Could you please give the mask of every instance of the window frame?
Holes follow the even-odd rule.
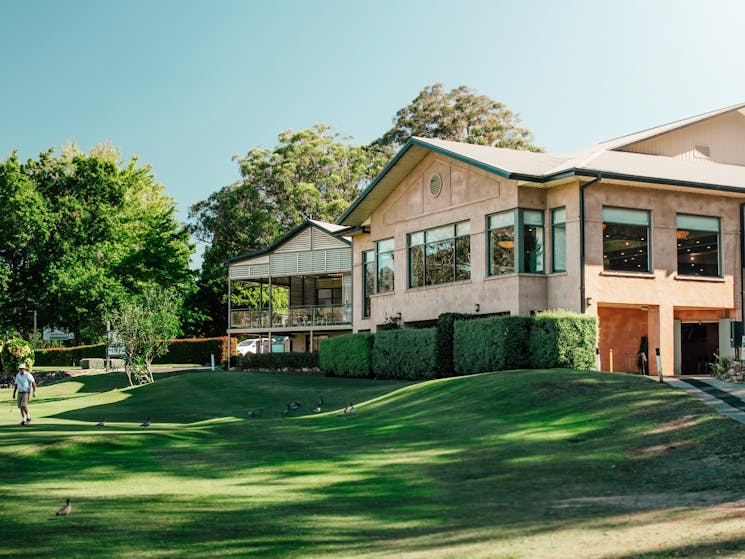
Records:
[[[376,294],[385,293],[390,293],[395,291],[395,248],[394,237],[383,239],[375,242],[376,279]],[[387,285],[387,282],[382,282],[381,278],[385,265],[381,265],[381,262],[386,262],[390,256],[390,268],[391,272],[390,285]],[[385,259],[380,257],[385,255]],[[384,287],[380,286],[385,283]]]
[[[698,277],[707,278],[723,278],[723,272],[722,237],[721,216],[709,216],[680,213],[676,213],[676,235],[677,275],[689,278],[694,278]],[[696,273],[690,273],[685,271],[681,271],[681,249],[684,242],[689,237],[692,232],[707,234],[716,233],[716,249],[717,253],[716,260],[716,274]],[[686,233],[685,237],[681,237],[682,233]],[[707,221],[710,225],[706,228]],[[696,228],[697,221],[699,228]],[[687,225],[685,221],[689,222]]]
[[[371,314],[371,295],[375,294],[377,285],[377,269],[374,249],[362,251],[362,302],[362,319],[370,318]],[[368,278],[372,277],[372,283],[371,290],[368,286]],[[373,270],[371,275],[368,274],[368,266]]]
[[[407,288],[412,289],[470,281],[472,268],[470,220],[464,220],[406,234],[407,236]],[[450,278],[443,281],[429,282],[433,276],[428,273],[428,256],[433,260],[436,255],[429,252],[439,244],[446,244],[450,244],[449,250],[452,255],[452,268]],[[464,276],[458,260],[459,248],[465,244],[467,239],[467,270]],[[414,271],[414,251],[420,264],[421,270],[421,279]],[[439,270],[439,274],[444,274],[445,270]],[[450,232],[446,231],[450,227]]]
[[[566,259],[567,255],[566,219],[566,206],[551,208],[551,273],[562,273],[567,271],[567,263]],[[563,230],[563,237],[560,248],[562,253],[563,267],[557,267],[557,249],[559,245],[557,242],[557,230]],[[562,222],[557,220],[557,215],[561,215]]]
[[[545,211],[541,209],[523,208],[519,207],[486,215],[486,225],[487,239],[486,248],[487,272],[489,277],[497,277],[514,274],[532,274],[545,275],[546,271],[545,260]],[[495,273],[493,265],[494,257],[493,251],[495,231],[506,230],[512,228],[512,239],[508,238],[498,241],[497,245],[502,242],[512,243],[512,247],[501,246],[502,251],[512,251],[512,266],[510,270],[503,273]],[[538,265],[536,270],[527,270],[528,255],[525,250],[526,244],[526,227],[538,227],[541,231],[536,233],[537,242],[536,246],[539,257],[536,261]],[[510,224],[493,224],[501,217],[511,216]],[[530,220],[531,215],[540,216],[540,220]]]
[[[652,211],[647,209],[613,206],[602,206],[602,242],[603,268],[604,272],[652,274],[654,269],[653,264],[652,219]],[[642,240],[646,249],[646,269],[641,270],[621,267],[613,268],[608,266],[609,261],[606,241],[613,231],[607,232],[608,225],[621,228],[636,227],[644,227],[646,231]],[[631,244],[636,239],[630,239],[626,242],[630,248],[629,250],[634,250]],[[645,215],[645,223],[639,218]],[[624,241],[620,238],[610,240]],[[624,256],[623,251],[619,255]]]

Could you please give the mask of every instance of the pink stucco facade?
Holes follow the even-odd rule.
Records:
[[[542,183],[505,177],[463,157],[454,157],[433,149],[392,185],[353,235],[353,329],[373,331],[389,317],[400,315],[403,324],[419,324],[436,319],[442,312],[529,314],[534,311],[558,308],[599,316],[601,370],[638,371],[641,337],[648,341],[650,360],[644,366],[648,373],[656,374],[655,348],[659,348],[663,375],[701,373],[713,352],[730,356],[734,351],[729,342],[730,322],[742,320],[741,203],[745,201],[745,180],[741,192],[736,187],[720,189],[687,183],[613,176],[613,173],[562,177]],[[544,212],[544,272],[489,276],[487,216],[515,208]],[[409,287],[408,234],[465,221],[469,223],[471,272],[468,280],[416,288]],[[610,206],[648,211],[650,269],[641,273],[604,270],[604,209]],[[679,275],[676,216],[682,214],[715,217],[720,225],[719,240],[720,271],[713,277]],[[390,292],[370,295],[370,317],[363,317],[364,252],[374,250],[376,241],[394,239],[395,288]],[[551,209],[566,208],[566,271],[552,273]],[[732,142],[745,141],[745,118],[739,113],[721,119]],[[685,130],[675,130],[672,138],[681,148],[697,144],[695,125]],[[664,137],[655,137],[656,160],[676,157],[676,153],[665,153]],[[729,143],[716,134],[716,121],[701,124],[703,133],[717,137],[717,145]],[[429,180],[435,173],[442,177],[442,190],[433,195]],[[696,174],[717,159],[712,155],[712,161],[688,163]],[[645,142],[637,141],[631,145],[637,151],[642,150]],[[581,215],[584,219],[584,251],[581,242]],[[722,173],[722,164],[711,168]]]

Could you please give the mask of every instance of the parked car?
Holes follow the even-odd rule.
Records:
[[[271,349],[270,346],[270,342],[268,338],[252,338],[244,340],[237,344],[236,349],[239,354],[243,356],[249,353],[258,353],[261,346],[261,353],[278,352],[285,351],[285,346],[287,338],[288,337],[283,336],[279,337],[271,337]],[[264,344],[260,346],[260,342]]]

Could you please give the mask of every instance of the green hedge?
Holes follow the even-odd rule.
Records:
[[[319,348],[319,362],[321,370],[338,376],[353,377],[372,377],[372,354],[375,335],[370,333],[356,333],[332,337],[321,341]]]
[[[437,368],[436,357],[436,327],[426,329],[406,329],[382,331],[375,334],[372,357],[373,373],[376,378],[399,379],[430,379],[435,377]]]
[[[154,363],[164,363],[185,364],[192,363],[204,365],[211,364],[211,356],[214,355],[216,364],[226,363],[228,358],[227,341],[227,337],[218,337],[214,338],[204,338],[182,339],[172,340],[165,355],[155,358]],[[232,339],[235,344],[238,340]]]
[[[538,313],[534,316],[528,348],[531,356],[530,366],[534,368],[568,368],[590,370],[595,368],[595,349],[597,342],[597,319],[591,316],[581,315],[562,310],[553,310]]]
[[[443,313],[439,315],[436,326],[437,330],[436,356],[438,377],[447,377],[452,376],[455,369],[454,362],[454,325],[456,320],[468,320],[478,318],[482,320],[483,316],[479,315],[455,313]]]
[[[201,364],[211,364],[211,355],[215,354],[216,363],[227,363],[228,355],[227,337],[219,337],[217,338],[201,338],[173,340],[170,345],[166,354],[156,359],[153,363],[163,363],[186,364],[192,363]],[[96,345],[80,346],[69,348],[55,348],[36,351],[36,359],[35,364],[39,366],[50,366],[73,367],[79,366],[80,362],[83,358],[106,358],[106,344],[96,344]],[[238,340],[232,338],[233,351]]]
[[[106,358],[106,344],[96,344],[94,345],[87,345],[68,348],[55,348],[40,350],[36,350],[36,358],[35,365],[40,366],[51,366],[74,367],[80,365],[80,361],[84,358]]]
[[[530,357],[528,351],[528,344],[530,337],[531,317],[517,316],[499,316],[469,321],[458,320],[454,323],[453,350],[455,372],[460,375],[492,371],[524,368],[530,365]]]
[[[309,369],[315,369],[319,367],[319,357],[318,352],[278,352],[276,353],[249,353],[244,356],[239,355],[235,357],[236,368],[243,370],[275,370],[292,369],[296,370]]]

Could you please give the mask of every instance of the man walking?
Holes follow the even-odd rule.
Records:
[[[18,406],[21,411],[22,417],[22,421],[19,425],[27,425],[32,422],[28,406],[31,393],[36,394],[36,384],[33,375],[29,372],[27,372],[25,363],[18,364],[18,372],[15,378],[15,382],[13,394],[14,399],[17,393],[17,398]]]

